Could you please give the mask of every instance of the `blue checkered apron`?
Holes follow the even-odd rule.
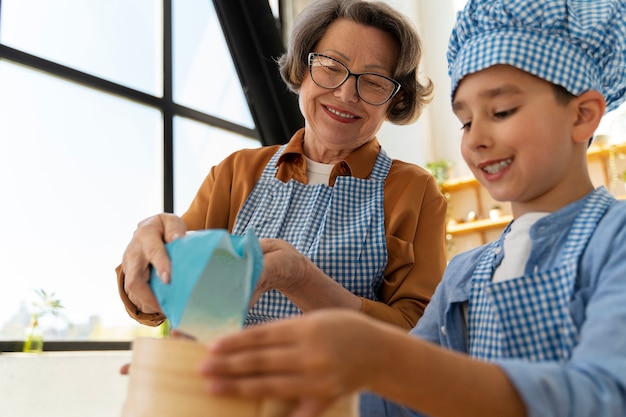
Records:
[[[306,185],[292,179],[287,184],[275,178],[277,170],[276,163],[286,146],[282,146],[265,167],[261,176],[238,215],[233,230],[233,234],[244,234],[252,228],[259,238],[279,238],[288,241],[301,253],[308,257],[324,272],[354,294],[371,299],[376,299],[376,292],[383,279],[387,261],[387,252],[384,223],[384,183],[392,161],[381,148],[369,179],[362,179],[349,176],[338,176],[333,188],[323,184]],[[302,314],[300,310],[287,298],[275,289],[264,294],[247,314],[246,326],[278,318]]]
[[[502,247],[504,234],[485,251],[473,275],[469,306],[468,335],[470,356],[489,361],[499,358],[519,358],[531,361],[567,361],[578,340],[578,331],[571,318],[569,306],[578,271],[578,262],[598,222],[608,207],[615,199],[604,187],[593,192],[575,221],[570,231],[558,267],[497,283],[490,282],[495,268],[496,247]]]

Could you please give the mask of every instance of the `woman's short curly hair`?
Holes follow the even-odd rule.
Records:
[[[376,1],[354,0],[315,0],[306,6],[294,21],[287,52],[278,59],[280,74],[291,91],[298,92],[308,69],[307,56],[312,52],[330,24],[341,17],[360,24],[377,28],[391,35],[399,47],[398,61],[392,77],[401,84],[401,90],[392,100],[387,112],[387,119],[394,124],[408,124],[416,120],[420,115],[424,105],[432,101],[433,83],[429,78],[422,85],[418,78],[418,66],[421,58],[422,48],[420,39],[414,26],[406,17],[385,3]]]

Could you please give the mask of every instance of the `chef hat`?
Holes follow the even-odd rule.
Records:
[[[508,64],[563,87],[573,95],[578,95],[588,90],[595,90],[602,93],[607,103],[607,112],[619,106],[626,97],[626,0],[469,0],[464,9],[458,13],[456,23],[451,36],[447,55],[453,95],[460,81],[464,76],[497,64]]]

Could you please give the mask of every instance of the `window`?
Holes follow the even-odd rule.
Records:
[[[29,310],[39,288],[55,294],[64,305],[60,316],[43,318],[45,340],[102,341],[129,340],[147,329],[128,318],[117,293],[114,270],[139,220],[164,210],[182,214],[210,167],[238,148],[261,146],[255,125],[231,59],[212,2],[204,0],[133,0],[84,1],[80,0],[3,0],[0,5],[0,188],[3,237],[0,247],[4,291],[0,291],[0,341],[20,341],[30,320]]]

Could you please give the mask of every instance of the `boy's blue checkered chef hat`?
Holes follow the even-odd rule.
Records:
[[[508,64],[563,87],[573,94],[578,95],[587,90],[597,90],[603,94],[607,103],[607,112],[619,106],[626,97],[626,0],[470,0],[459,14],[450,39],[448,51],[448,71],[452,81],[452,95],[464,76],[497,64]]]

